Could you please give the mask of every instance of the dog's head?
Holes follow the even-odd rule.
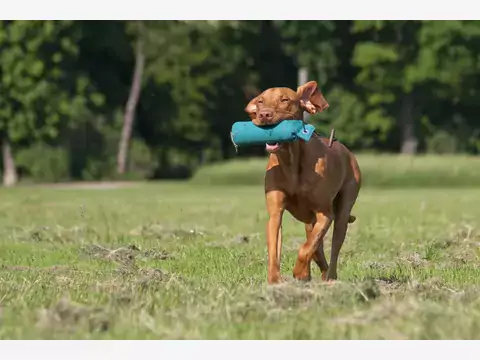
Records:
[[[283,87],[269,88],[250,101],[245,110],[249,115],[253,123],[258,126],[273,125],[285,120],[303,120],[303,112],[306,111],[311,114],[325,110],[329,105],[318,88],[316,81],[310,81],[299,87],[297,91]],[[267,144],[267,151],[272,152],[276,151],[281,147],[277,144]]]

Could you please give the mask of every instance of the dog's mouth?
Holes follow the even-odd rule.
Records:
[[[270,153],[273,153],[279,150],[280,148],[280,144],[278,143],[266,143],[266,151]]]

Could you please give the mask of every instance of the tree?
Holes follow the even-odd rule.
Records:
[[[439,138],[444,135],[456,143],[454,151],[476,151],[480,149],[478,141],[478,112],[477,107],[480,100],[480,93],[477,86],[480,76],[480,72],[477,64],[480,56],[480,24],[476,21],[422,21],[422,26],[418,33],[419,51],[417,59],[406,71],[411,83],[416,85],[421,91],[421,98],[425,103],[422,121],[426,137]]]
[[[316,80],[331,106],[327,111],[304,118],[316,126],[319,132],[328,135],[332,127],[337,130],[336,136],[350,147],[361,149],[372,145],[374,140],[368,123],[364,121],[365,111],[364,103],[361,97],[362,92],[355,83],[354,79],[358,71],[351,63],[354,48],[359,36],[351,33],[352,21],[275,21],[283,37],[283,46],[287,54],[293,58],[295,64],[299,69],[308,71],[308,79]]]
[[[478,73],[476,65],[478,54],[478,44],[480,27],[473,21],[355,21],[352,31],[357,34],[364,35],[363,39],[356,44],[352,63],[360,69],[355,81],[365,95],[366,111],[366,121],[382,130],[381,134],[384,140],[390,130],[400,129],[400,152],[410,154],[416,153],[421,133],[425,131],[425,124],[432,121],[438,124],[440,119],[445,126],[446,114],[435,114],[435,108],[427,105],[444,103],[450,107],[453,102],[461,102],[473,88],[472,80]]]
[[[413,154],[417,149],[417,140],[414,127],[414,118],[418,118],[418,108],[415,103],[415,88],[406,76],[404,69],[414,61],[418,52],[417,32],[421,24],[417,21],[355,21],[351,32],[364,35],[363,39],[356,44],[352,60],[353,65],[360,69],[355,81],[364,94],[365,104],[365,121],[381,140],[385,140],[390,130],[394,128],[396,121],[401,127],[401,152]]]
[[[4,167],[3,174],[3,183],[5,187],[9,187],[14,186],[17,182],[18,178],[14,160],[10,143],[9,139],[5,135],[2,140],[2,154]]]
[[[132,130],[136,108],[139,100],[142,84],[142,80],[145,64],[143,24],[140,20],[135,23],[136,27],[136,40],[135,61],[135,65],[132,80],[131,90],[129,96],[125,109],[124,120],[121,137],[119,143],[117,159],[117,174],[122,174],[126,171],[127,156]]]
[[[93,90],[88,78],[79,74],[75,67],[75,61],[78,51],[76,44],[79,35],[72,21],[3,21],[0,25],[0,77],[0,127],[4,164],[4,184],[11,186],[17,181],[13,153],[16,145],[30,143],[34,141],[57,137],[62,122],[67,123],[79,116],[88,104],[102,104],[103,96]]]
[[[231,54],[239,49],[235,47],[229,49],[221,39],[222,30],[235,23],[200,21],[145,21],[145,53],[146,57],[145,80],[146,91],[139,105],[139,132],[159,155],[159,167],[184,166],[192,167],[201,162],[203,150],[207,147],[215,147],[215,143],[219,140],[214,132],[216,122],[211,115],[212,108],[222,107],[215,95],[222,90],[216,82],[232,71],[239,60],[235,60],[233,64],[223,60],[232,60]],[[228,131],[223,134],[228,137]]]

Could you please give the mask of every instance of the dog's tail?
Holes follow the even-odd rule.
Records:
[[[350,224],[355,222],[356,218],[354,215],[349,215],[348,223]]]

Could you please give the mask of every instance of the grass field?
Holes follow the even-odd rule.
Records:
[[[478,339],[480,335],[480,188],[437,188],[381,189],[370,187],[363,189],[354,210],[357,220],[350,228],[340,256],[339,281],[331,286],[320,282],[318,269],[313,267],[313,282],[304,285],[291,280],[284,285],[266,286],[266,249],[264,235],[266,217],[262,186],[213,186],[164,183],[146,184],[124,189],[72,189],[29,187],[0,191],[0,339],[363,339]],[[285,218],[282,273],[290,278],[298,247],[304,239],[304,229],[287,214]],[[330,245],[330,232],[326,242],[326,250]]]
[[[442,188],[447,187],[451,188],[480,187],[480,156],[444,155],[440,156],[432,155],[425,155],[412,157],[389,154],[376,155],[372,154],[356,154],[363,176],[362,187],[389,188],[407,188],[428,187]],[[192,182],[199,184],[212,185],[221,185],[225,184],[234,185],[263,185],[266,159],[240,159],[226,163],[220,163],[201,168],[194,177]]]

